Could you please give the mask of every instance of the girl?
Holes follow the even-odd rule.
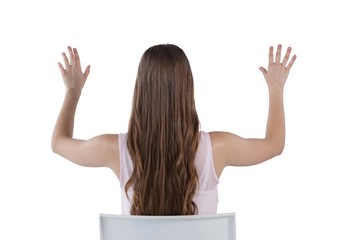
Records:
[[[82,72],[78,50],[68,47],[68,56],[62,52],[64,64],[58,63],[59,68],[66,88],[64,101],[53,132],[52,141],[52,151],[79,165],[93,167],[110,167],[119,179],[122,191],[122,213],[137,215],[173,215],[216,214],[218,198],[217,183],[225,166],[245,166],[257,164],[281,154],[285,144],[285,124],[283,100],[284,85],[296,58],[295,54],[290,60],[291,48],[287,48],[285,56],[281,61],[282,46],[278,45],[275,57],[271,46],[269,50],[269,61],[268,68],[259,67],[268,85],[269,99],[269,109],[266,132],[264,139],[246,139],[227,132],[204,132],[199,130],[199,121],[195,107],[193,78],[189,62],[183,50],[176,46],[167,44],[150,47],[143,55],[140,62],[134,90],[132,109],[127,133],[119,134],[106,134],[97,136],[88,140],[73,139],[74,118],[77,105],[83,88],[90,71],[90,65]]]

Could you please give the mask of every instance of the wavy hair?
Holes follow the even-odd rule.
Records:
[[[125,187],[127,197],[129,189],[133,188],[133,196],[130,213],[134,215],[190,215],[197,214],[197,206],[194,202],[193,198],[198,189],[198,177],[194,161],[199,139],[199,131],[200,125],[195,106],[193,77],[189,62],[183,50],[175,45],[166,44],[151,47],[145,51],[139,64],[137,77],[134,90],[132,109],[129,123],[127,145],[134,167],[133,172]]]

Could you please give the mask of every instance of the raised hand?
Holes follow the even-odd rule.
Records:
[[[67,47],[69,57],[64,53],[62,53],[63,58],[65,66],[65,68],[59,61],[58,65],[65,85],[67,91],[69,90],[73,90],[77,93],[80,94],[83,87],[90,72],[90,65],[87,66],[84,72],[82,71],[80,62],[80,58],[78,52],[76,48],[72,49],[69,45],[69,47]]]
[[[282,46],[280,43],[277,48],[275,59],[275,62],[274,60],[273,51],[273,47],[271,46],[269,50],[269,62],[267,71],[263,66],[259,68],[261,72],[262,72],[267,83],[269,88],[278,87],[279,87],[283,88],[285,84],[291,68],[293,65],[296,59],[296,55],[293,55],[293,56],[288,64],[291,52],[291,47],[288,47],[285,55],[281,63],[281,54]]]

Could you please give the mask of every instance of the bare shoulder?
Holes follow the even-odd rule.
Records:
[[[274,149],[271,143],[268,139],[252,138],[244,138],[232,133],[228,132],[209,132],[212,141],[213,155],[215,168],[221,170],[227,166],[246,166],[258,164],[278,155]]]
[[[120,150],[120,146],[119,142],[120,138],[119,134],[104,134],[100,135],[88,140],[83,144],[87,145],[85,152],[87,152],[87,162],[89,166],[94,165],[92,166],[106,167],[110,168],[119,179],[120,175],[120,158],[119,154]]]
[[[115,174],[119,179],[120,169],[120,157],[119,153],[120,151],[120,146],[119,142],[121,137],[117,134],[105,134],[100,136],[103,139],[99,139],[104,145],[104,155],[109,160],[106,162],[106,166],[110,168]]]
[[[94,165],[107,167],[111,169],[118,178],[120,174],[120,160],[119,158],[120,146],[119,142],[120,138],[119,134],[104,134],[95,137],[87,141],[87,145],[88,143],[87,149],[91,155],[87,158],[89,162],[92,160]]]
[[[119,146],[118,142],[119,134],[102,134],[86,140],[75,139],[69,138],[65,138],[58,140],[56,147],[54,150],[56,153],[78,165],[82,166],[91,167],[110,167],[118,177],[120,166],[119,159]]]
[[[226,160],[226,156],[224,155],[225,151],[224,147],[226,144],[226,140],[228,133],[226,132],[209,132],[210,137],[211,141],[214,167],[217,175],[219,178],[223,170],[227,165]]]

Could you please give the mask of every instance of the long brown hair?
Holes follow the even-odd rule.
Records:
[[[133,196],[131,210],[131,215],[188,215],[197,214],[197,206],[192,200],[198,189],[198,177],[195,166],[194,160],[199,140],[199,121],[195,106],[193,78],[189,62],[183,50],[175,45],[166,44],[154,46],[145,51],[140,62],[134,92],[132,110],[129,124],[127,145],[134,167],[132,175],[124,188],[128,195],[129,188],[133,188]]]

